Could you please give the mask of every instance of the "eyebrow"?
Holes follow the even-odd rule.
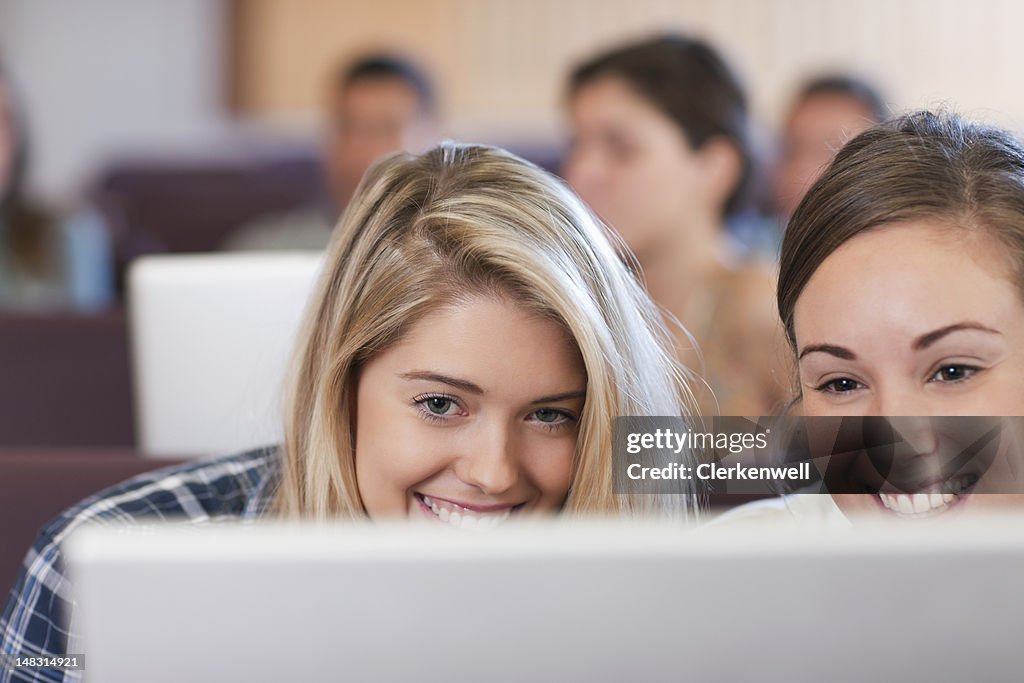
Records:
[[[999,331],[973,321],[964,321],[947,326],[922,335],[915,340],[912,345],[912,349],[917,350],[922,350],[927,348],[949,334],[957,331],[966,330],[975,330],[998,335],[1003,334]]]
[[[818,352],[829,354],[844,360],[856,360],[858,356],[850,350],[840,346],[829,344],[812,344],[804,347],[799,353],[798,360],[802,359],[807,355],[811,353]]]
[[[548,396],[542,397],[531,402],[531,405],[546,403],[555,403],[569,400],[585,398],[586,390],[578,390],[576,391],[565,392]]]
[[[924,350],[946,336],[954,332],[966,330],[975,330],[993,334],[1001,335],[1001,332],[974,321],[964,321],[937,329],[920,336],[913,341],[911,346],[914,351]],[[815,352],[821,352],[829,354],[844,360],[856,360],[858,356],[850,350],[840,346],[829,344],[813,344],[804,347],[799,353],[798,360],[802,359],[805,355]]]
[[[448,376],[438,373],[423,371],[414,371],[401,374],[400,377],[404,379],[424,381],[430,381],[442,383],[473,394],[480,395],[485,393],[483,389],[474,383],[461,379]]]
[[[452,377],[438,373],[426,371],[414,371],[400,374],[401,378],[410,380],[439,382],[480,396],[485,393],[483,389],[470,381]],[[585,390],[576,390],[542,397],[530,402],[532,404],[553,403],[575,399],[584,398],[586,394]]]

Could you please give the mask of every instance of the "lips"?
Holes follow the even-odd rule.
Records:
[[[884,508],[902,516],[928,516],[938,513],[944,512],[958,503],[964,498],[978,481],[978,477],[971,475],[961,475],[939,484],[934,484],[912,493],[897,493],[877,492],[876,497]]]
[[[438,521],[460,529],[483,529],[495,527],[507,521],[513,512],[523,505],[493,505],[481,506],[457,503],[444,499],[416,493],[414,495],[422,508],[434,515]]]

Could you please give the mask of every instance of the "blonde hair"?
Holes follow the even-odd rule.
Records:
[[[690,414],[694,401],[660,314],[610,242],[603,226],[563,183],[533,165],[497,148],[444,143],[419,156],[398,153],[378,162],[366,175],[337,229],[297,345],[287,397],[282,472],[274,509],[283,516],[322,520],[365,516],[355,475],[354,414],[358,368],[393,344],[427,312],[482,294],[504,296],[525,309],[559,322],[573,339],[583,360],[588,378],[571,483],[563,511],[572,514],[668,511],[686,516],[696,510],[696,494],[688,483],[674,495],[623,495],[612,491],[612,417]]]

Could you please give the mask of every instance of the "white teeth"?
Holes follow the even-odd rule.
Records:
[[[901,513],[908,514],[913,514],[913,505],[911,496],[907,495],[899,495],[897,498],[898,508]]]
[[[440,520],[460,529],[484,529],[494,527],[508,519],[511,513],[511,508],[495,513],[484,513],[463,509],[459,511],[451,510],[444,505],[454,505],[445,503],[439,504],[424,494],[421,498],[423,502]]]
[[[928,513],[946,508],[952,503],[965,491],[970,488],[972,482],[971,477],[965,475],[946,482],[940,487],[936,486],[929,491],[911,494],[894,494],[878,492],[879,499],[886,508],[904,515],[911,515]]]

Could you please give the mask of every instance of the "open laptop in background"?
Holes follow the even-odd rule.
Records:
[[[137,430],[140,449],[149,456],[184,456],[239,451],[281,440],[281,392],[287,365],[305,307],[322,262],[322,253],[315,252],[146,256],[133,263],[128,276],[129,325],[135,387]]]
[[[725,528],[688,533],[675,526],[616,523],[550,526],[509,525],[487,532],[459,532],[408,525],[321,527],[255,525],[197,528],[86,529],[68,541],[67,557],[77,600],[76,630],[84,634],[85,679],[105,683],[251,681],[604,681],[915,681],[944,682],[1020,680],[1024,669],[1024,526],[1019,518],[959,526],[908,524],[826,536],[791,527]]]

